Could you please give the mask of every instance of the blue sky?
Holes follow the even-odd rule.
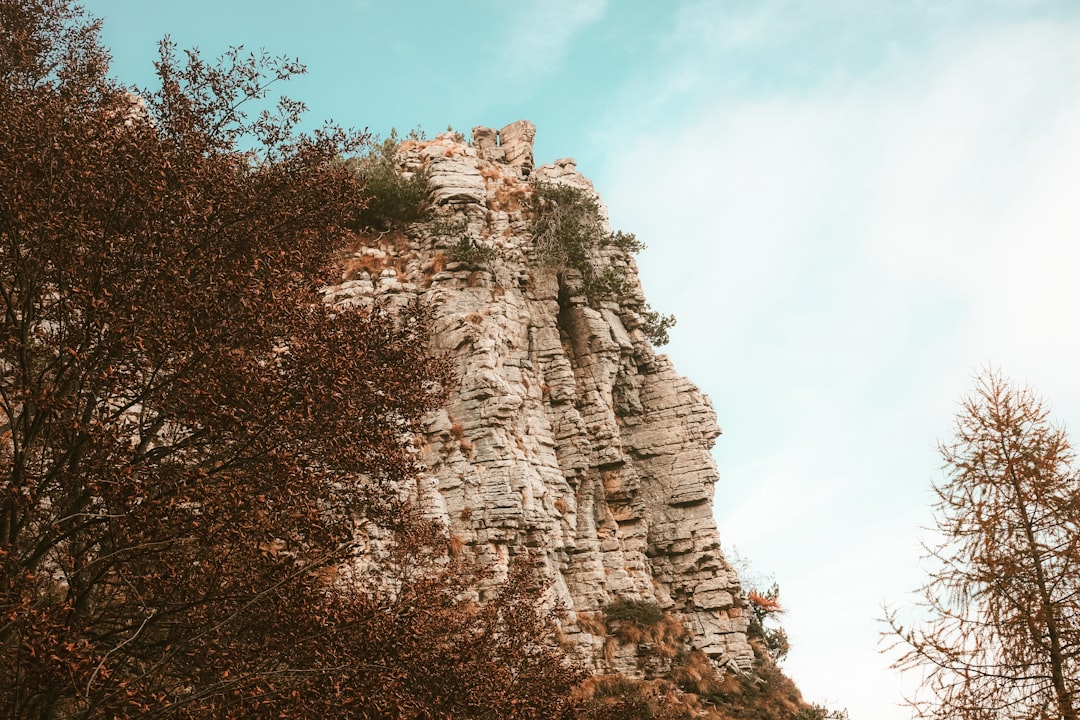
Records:
[[[1077,380],[1080,242],[1080,3],[1030,0],[765,0],[749,1],[551,0],[546,2],[313,0],[304,6],[282,2],[89,0],[88,10],[105,18],[104,40],[114,53],[114,73],[126,81],[148,84],[157,40],[166,35],[213,58],[234,43],[302,59],[310,71],[285,89],[309,105],[311,119],[378,131],[422,126],[428,133],[529,119],[538,125],[537,162],[572,156],[606,198],[613,226],[635,233],[650,246],[638,260],[651,304],[680,318],[668,350],[678,368],[711,395],[725,433],[718,442],[717,515],[724,543],[779,580],[794,648],[786,666],[809,699],[849,708],[854,720],[898,720],[901,681],[876,651],[882,602],[901,607],[922,579],[918,542],[931,520],[929,482],[941,478],[934,444],[949,435],[956,402],[987,363],[1041,390],[1062,422],[1080,422],[1080,384]]]

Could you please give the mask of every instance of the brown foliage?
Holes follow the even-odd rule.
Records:
[[[750,604],[756,608],[760,608],[760,611],[755,609],[755,615],[767,615],[782,612],[781,606],[777,597],[767,594],[763,594],[756,590],[748,590],[746,597]]]
[[[779,586],[775,582],[766,590],[762,591],[752,586],[746,593],[745,607],[749,612],[749,621],[748,636],[751,642],[758,641],[774,662],[782,661],[788,654],[790,646],[786,631],[777,623],[777,618],[785,612],[779,600]]]
[[[580,685],[575,692],[583,708],[578,717],[583,719],[700,720],[817,720],[847,717],[844,713],[831,714],[823,709],[806,704],[790,679],[783,675],[766,655],[760,655],[753,676],[720,675],[703,653],[693,652],[679,657],[669,679],[640,680],[618,675],[595,676]]]
[[[377,279],[381,272],[389,266],[389,264],[386,258],[372,255],[362,255],[348,258],[344,261],[343,273],[343,279],[347,281],[358,279],[361,272],[366,273],[370,277]]]
[[[630,600],[620,600],[602,608],[608,632],[604,650],[609,662],[613,656],[615,643],[638,645],[640,657],[653,656],[672,659],[685,650],[686,642],[689,638],[689,632],[681,619],[664,612],[656,604]]]
[[[379,310],[335,310],[323,304],[318,287],[336,275],[330,262],[365,195],[356,177],[335,160],[358,139],[332,127],[307,137],[292,132],[302,105],[283,99],[278,111],[249,121],[242,110],[270,84],[303,70],[297,63],[230,53],[218,67],[191,52],[181,64],[166,42],[157,67],[162,89],[137,99],[105,76],[106,58],[96,28],[63,0],[0,0],[0,434],[0,716],[7,718],[324,718],[559,717],[576,674],[545,642],[551,619],[536,610],[530,574],[522,569],[480,607],[466,602],[464,590],[476,578],[462,562],[435,563],[448,542],[441,531],[412,514],[393,490],[417,470],[408,437],[424,413],[440,404],[448,365],[427,355],[426,316],[419,308],[395,318]],[[395,534],[397,559],[410,558],[412,571],[387,578],[339,571],[365,566],[356,528],[377,525]]]
[[[975,393],[964,400],[956,420],[954,440],[941,446],[948,480],[936,487],[935,520],[941,543],[926,550],[936,566],[922,590],[921,614],[930,620],[904,628],[894,611],[886,614],[894,638],[905,653],[896,666],[924,671],[923,691],[909,701],[920,717],[971,720],[1077,718],[1080,687],[1080,479],[1074,466],[1075,455],[1064,429],[1051,423],[1045,403],[1030,389],[1016,387],[991,370],[978,378]]]
[[[601,612],[596,612],[578,611],[576,615],[576,626],[583,632],[600,637],[607,637],[608,633],[608,628]]]

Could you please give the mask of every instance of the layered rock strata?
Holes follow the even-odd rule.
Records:
[[[457,378],[447,408],[431,415],[420,443],[427,471],[416,492],[425,509],[446,522],[455,544],[504,570],[513,556],[528,552],[540,558],[551,601],[568,609],[564,627],[568,639],[597,670],[644,674],[664,671],[646,662],[648,648],[616,643],[603,636],[602,609],[624,600],[655,604],[684,622],[691,633],[690,647],[707,653],[718,665],[746,669],[752,660],[737,575],[724,558],[711,508],[717,471],[709,450],[720,432],[710,402],[691,382],[677,374],[666,356],[656,354],[642,329],[644,301],[633,258],[613,245],[601,248],[595,262],[624,269],[631,289],[624,298],[591,304],[579,290],[580,276],[571,269],[546,266],[539,258],[522,203],[537,182],[569,184],[595,195],[592,185],[568,158],[534,168],[532,123],[520,121],[502,129],[475,128],[471,145],[450,133],[428,141],[403,143],[398,157],[402,173],[427,171],[433,218],[401,233],[362,238],[347,262],[345,281],[327,291],[331,303],[366,303],[378,298],[393,305],[422,301],[434,309],[434,350],[454,358]]]

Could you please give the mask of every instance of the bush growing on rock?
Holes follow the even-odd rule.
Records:
[[[565,184],[534,182],[532,194],[526,199],[525,210],[532,217],[530,230],[534,236],[541,261],[548,265],[575,270],[581,277],[580,291],[593,303],[608,297],[625,295],[630,288],[625,267],[600,265],[600,252],[604,246],[615,246],[630,256],[639,252],[645,247],[633,234],[606,230],[597,199],[581,188]],[[641,330],[652,343],[659,346],[669,343],[668,330],[676,324],[675,316],[659,314],[646,304],[641,310]]]
[[[663,621],[666,616],[661,608],[655,603],[644,601],[621,599],[603,607],[603,614],[608,622],[625,622],[645,626],[653,626]]]
[[[353,170],[365,189],[367,197],[353,224],[358,231],[383,232],[401,228],[410,223],[423,221],[428,217],[429,205],[428,195],[429,185],[427,170],[419,168],[404,174],[398,166],[397,155],[401,142],[394,130],[383,140],[374,138],[367,143],[365,153],[346,161],[346,166]],[[411,137],[419,138],[419,131],[413,131]]]
[[[534,182],[532,194],[526,199],[525,207],[531,218],[531,230],[542,262],[549,265],[574,269],[581,274],[586,293],[592,300],[603,294],[617,294],[626,291],[625,273],[606,273],[599,268],[598,254],[603,245],[614,244],[616,235],[605,230],[597,200],[584,190],[565,184]],[[631,253],[640,250],[641,246],[631,234],[618,233],[618,245]]]
[[[777,662],[784,660],[791,648],[786,631],[776,620],[784,611],[779,601],[779,586],[774,581],[771,586],[763,591],[751,587],[746,594],[746,605],[750,612],[750,622],[747,636],[753,641],[760,642],[771,659]]]
[[[662,314],[647,305],[641,310],[642,322],[641,329],[649,340],[656,346],[663,346],[670,342],[669,330],[676,325],[676,317],[672,314]]]

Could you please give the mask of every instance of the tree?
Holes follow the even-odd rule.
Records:
[[[921,669],[926,677],[922,693],[909,701],[922,718],[1075,720],[1080,688],[1080,480],[1073,466],[1076,457],[1064,429],[1051,423],[1046,405],[1031,389],[1015,387],[997,373],[987,372],[978,378],[974,395],[963,400],[952,441],[941,446],[947,481],[936,487],[935,521],[942,540],[928,551],[936,566],[923,588],[920,609],[929,619],[911,628],[902,625],[895,612],[887,612],[887,621],[904,654],[895,665],[902,669]]]
[[[427,168],[416,169],[407,174],[400,172],[397,165],[397,155],[401,142],[396,132],[392,131],[386,139],[372,137],[365,145],[366,152],[361,156],[347,159],[346,165],[356,173],[370,193],[368,200],[357,216],[354,227],[358,231],[373,233],[384,233],[411,223],[426,220],[431,207],[428,201],[429,183]],[[409,139],[422,139],[422,133],[417,129],[409,133]]]
[[[757,640],[761,642],[765,651],[774,662],[782,662],[790,650],[790,643],[786,631],[779,623],[778,616],[783,614],[784,610],[779,601],[779,586],[775,581],[767,590],[761,591],[751,587],[746,593],[746,606],[750,613],[750,622],[747,634],[751,641]]]
[[[331,261],[368,194],[340,159],[363,139],[331,127],[306,136],[294,131],[303,105],[286,99],[251,120],[245,110],[265,97],[270,86],[304,69],[295,62],[231,51],[216,65],[162,43],[159,90],[133,92],[110,79],[96,24],[64,0],[0,0],[0,485],[0,716],[7,718],[559,717],[575,673],[550,641],[552,626],[531,600],[536,589],[518,575],[500,589],[495,604],[476,604],[464,591],[477,575],[462,563],[440,561],[444,532],[419,516],[400,495],[419,468],[410,440],[425,412],[440,405],[449,375],[446,360],[429,356],[426,314],[421,307],[393,317],[379,308],[335,309],[324,304],[319,287],[341,273]],[[370,533],[391,537],[393,552],[414,558],[414,572],[388,579],[364,544]],[[448,651],[460,644],[475,656],[463,658]]]
[[[756,570],[748,559],[741,554],[736,548],[728,553],[730,561],[735,569],[744,590],[743,609],[748,613],[749,625],[747,631],[747,636],[755,650],[755,654],[767,656],[774,663],[779,663],[786,659],[791,647],[787,633],[782,624],[781,616],[786,612],[779,599],[780,593],[779,585],[772,573],[763,573]]]
[[[598,302],[609,296],[624,297],[630,290],[626,266],[611,265],[601,260],[601,248],[613,246],[629,256],[640,252],[646,246],[632,234],[621,231],[608,232],[596,195],[580,188],[560,183],[531,182],[532,192],[526,197],[525,210],[531,219],[530,230],[534,236],[540,261],[548,266],[576,271],[581,277],[579,291],[592,303]],[[661,314],[645,304],[639,308],[640,328],[648,340],[659,347],[670,342],[669,331],[676,323],[675,316]]]

